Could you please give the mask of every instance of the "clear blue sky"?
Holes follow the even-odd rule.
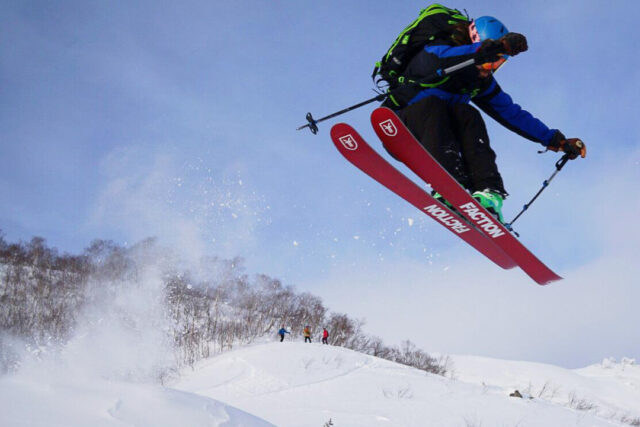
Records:
[[[398,33],[427,3],[412,1],[326,1],[322,2],[237,0],[232,2],[191,1],[89,2],[5,1],[0,4],[0,187],[0,227],[11,242],[41,235],[52,245],[69,252],[79,252],[95,238],[112,239],[124,245],[152,235],[194,257],[203,254],[246,257],[248,272],[264,272],[322,297],[331,309],[367,319],[367,330],[392,344],[408,337],[428,351],[472,354],[556,363],[571,367],[596,362],[606,356],[640,358],[638,262],[640,157],[638,128],[640,79],[636,27],[640,4],[636,1],[531,1],[483,1],[445,5],[467,10],[470,16],[495,15],[512,30],[527,35],[530,51],[510,60],[495,77],[515,101],[551,126],[587,142],[588,158],[570,163],[517,225],[524,243],[567,280],[541,289],[520,272],[499,270],[418,211],[361,174],[340,157],[328,138],[331,122],[322,124],[320,135],[294,131],[309,110],[319,117],[372,96],[370,70]],[[510,220],[553,170],[557,154],[537,154],[538,147],[487,119],[489,132],[510,197],[506,200],[505,217]],[[371,108],[367,107],[343,116],[379,149],[368,123]]]

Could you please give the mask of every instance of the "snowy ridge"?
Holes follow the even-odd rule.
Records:
[[[463,382],[481,385],[488,388],[493,392],[501,394],[510,393],[517,390],[526,398],[532,398],[596,414],[605,418],[624,419],[635,421],[626,424],[640,425],[640,366],[636,365],[633,360],[624,359],[619,363],[607,358],[600,364],[574,370],[568,370],[555,366],[538,363],[509,361],[471,356],[457,356],[453,358],[455,366],[455,378]]]
[[[629,364],[623,371],[616,365],[610,368],[596,366],[578,370],[569,370],[549,365],[462,356],[453,357],[453,379],[436,376],[408,367],[341,348],[311,344],[285,342],[255,345],[226,353],[202,362],[174,386],[180,389],[223,401],[281,426],[310,426],[320,427],[331,419],[335,426],[440,426],[495,425],[550,426],[582,425],[588,426],[633,425],[636,420],[640,421],[640,367]],[[592,408],[571,407],[567,398],[573,393],[574,401],[583,401],[596,406]],[[526,395],[522,399],[508,396],[517,389]],[[530,383],[532,398],[525,394]]]

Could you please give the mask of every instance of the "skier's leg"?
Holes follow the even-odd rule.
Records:
[[[463,159],[469,175],[471,191],[481,191],[485,189],[492,189],[506,197],[503,181],[497,167],[495,153],[490,146],[489,139],[485,124],[478,110],[469,104],[458,104],[453,107],[452,112],[453,119],[455,123],[454,127],[462,146]]]
[[[398,115],[413,134],[427,150],[453,177],[465,187],[469,186],[469,179],[461,155],[461,146],[453,130],[454,123],[451,116],[451,107],[443,100],[435,96],[430,96],[405,108]]]
[[[491,149],[485,124],[478,110],[467,104],[461,104],[454,107],[452,115],[457,124],[456,128],[462,145],[463,158],[469,173],[472,195],[478,202],[496,216],[499,221],[504,223],[504,218],[502,212],[503,200],[507,196],[502,179],[498,171],[495,152]]]

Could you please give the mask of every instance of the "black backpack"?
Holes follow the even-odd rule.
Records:
[[[379,62],[377,62],[373,71],[372,78],[379,88],[382,81],[386,81],[389,89],[393,89],[404,82],[402,74],[410,60],[429,42],[437,38],[450,37],[454,33],[453,29],[457,24],[470,22],[469,18],[456,9],[451,9],[438,4],[434,4],[421,11],[419,17],[403,30]]]

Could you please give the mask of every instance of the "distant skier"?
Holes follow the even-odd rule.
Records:
[[[322,339],[322,344],[328,344],[328,338],[329,334],[326,328],[323,328]]]
[[[472,58],[475,54],[484,52],[488,54],[488,62],[478,66],[471,66],[444,78],[424,85],[402,84],[399,90],[387,99],[383,105],[393,109],[421,143],[447,171],[485,207],[503,223],[502,209],[503,199],[508,196],[496,164],[496,156],[490,145],[485,123],[478,110],[468,104],[470,100],[483,111],[505,127],[527,139],[540,143],[548,150],[567,152],[570,159],[586,156],[586,146],[579,138],[567,138],[558,130],[549,128],[542,122],[513,102],[510,96],[504,92],[493,77],[493,73],[501,67],[510,56],[514,56],[529,49],[524,35],[508,32],[507,28],[496,18],[485,16],[469,21],[456,10],[437,5],[431,5],[431,14],[424,19],[455,12],[462,22],[451,26],[450,30],[439,32],[414,56],[410,59],[402,73],[404,81],[420,79],[434,72]],[[435,197],[446,203],[436,192]]]
[[[305,343],[307,342],[311,343],[311,331],[309,326],[305,326],[304,331],[303,329],[303,334],[305,338]]]
[[[285,334],[289,334],[290,332],[286,330],[284,324],[281,329],[278,332],[278,333],[280,336],[280,342],[284,342],[283,341],[285,337]]]

